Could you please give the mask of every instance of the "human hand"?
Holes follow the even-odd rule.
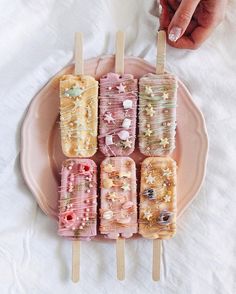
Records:
[[[195,49],[199,47],[210,35],[214,29],[224,18],[227,2],[227,0],[159,0],[162,7],[162,10],[160,18],[160,29],[166,30],[168,34],[168,38],[167,42],[172,46],[177,48],[190,49]]]

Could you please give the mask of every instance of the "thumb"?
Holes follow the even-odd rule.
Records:
[[[196,8],[200,1],[201,0],[182,0],[171,21],[168,27],[168,37],[171,42],[175,42],[183,35],[187,28],[191,20]]]

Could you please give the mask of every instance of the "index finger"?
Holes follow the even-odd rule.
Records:
[[[175,42],[168,42],[170,45],[176,48],[189,49],[195,49],[199,48],[202,43],[209,37],[212,32],[213,28],[207,28],[200,26],[196,26],[196,27],[189,36],[184,35],[179,39]]]

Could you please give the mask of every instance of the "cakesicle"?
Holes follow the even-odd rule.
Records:
[[[137,80],[130,74],[124,74],[120,75],[116,73],[109,73],[100,79],[100,87],[99,106],[100,110],[99,121],[100,121],[99,128],[99,150],[106,156],[126,156],[130,154],[134,151],[136,131],[136,121],[137,99]]]
[[[89,240],[94,237],[97,233],[97,170],[96,165],[91,159],[68,159],[62,164],[59,210],[59,215],[58,217],[59,221],[58,234],[72,240]]]
[[[175,147],[176,119],[177,85],[177,78],[172,74],[163,73],[158,75],[150,73],[142,77],[139,81],[139,144],[140,152],[147,156],[165,156],[171,154]]]
[[[141,176],[140,199],[139,224],[139,232],[143,237],[151,239],[169,239],[175,234],[176,230],[176,163],[173,159],[165,157],[161,158],[155,157],[151,157],[144,160],[141,167]]]
[[[130,158],[126,157],[117,157],[115,158],[106,158],[101,165],[101,197],[100,220],[100,233],[111,239],[116,239],[119,237],[128,238],[137,232],[137,205],[136,182],[136,170],[134,161]]]
[[[98,83],[92,76],[84,75],[63,75],[60,80],[60,119],[61,139],[62,149],[64,154],[69,157],[90,157],[95,154],[97,147],[97,135],[98,89]]]

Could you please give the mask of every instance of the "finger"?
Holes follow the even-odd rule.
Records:
[[[199,48],[202,43],[207,39],[212,32],[213,28],[205,28],[201,26],[197,26],[189,36],[183,35],[180,39],[175,42],[172,42],[168,40],[168,43],[172,46],[176,48],[187,49],[195,49]]]
[[[182,0],[172,19],[170,24],[169,25],[168,30],[169,36],[168,34],[169,41],[174,42],[176,42],[185,32],[191,20],[195,10],[200,0],[191,0],[193,1],[186,0]]]
[[[190,38],[192,37],[186,36],[185,35],[183,36],[175,42],[173,42],[168,39],[167,40],[168,44],[173,47],[181,49],[195,49],[193,40]]]

